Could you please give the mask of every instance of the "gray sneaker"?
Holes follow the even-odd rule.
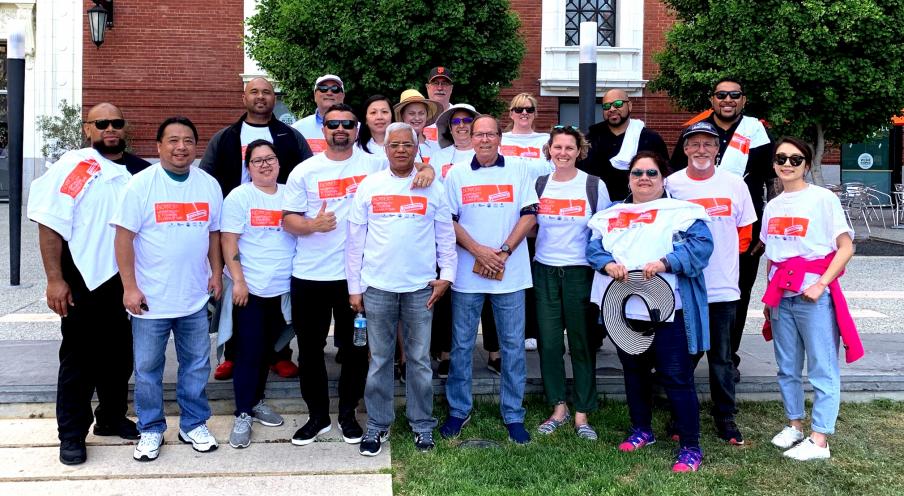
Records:
[[[245,413],[242,413],[241,415],[235,418],[233,428],[229,438],[229,443],[232,448],[245,448],[250,446],[252,429],[252,417]]]
[[[259,403],[252,408],[252,413],[251,418],[265,426],[272,427],[279,426],[284,423],[284,419],[261,400]]]

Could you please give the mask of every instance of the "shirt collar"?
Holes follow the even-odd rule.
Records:
[[[504,161],[504,157],[501,153],[497,155],[496,161],[492,164],[485,167],[491,167],[495,166],[504,167],[505,165]],[[483,167],[479,162],[475,153],[474,157],[472,158],[471,165],[472,170],[477,170]]]
[[[315,121],[317,125],[317,127],[322,127],[324,119],[323,118],[320,114],[319,109],[315,109]]]

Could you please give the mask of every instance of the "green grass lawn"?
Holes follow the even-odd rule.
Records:
[[[635,453],[621,453],[615,448],[625,435],[629,425],[626,404],[606,401],[590,418],[601,439],[593,443],[578,439],[573,429],[563,427],[550,436],[537,435],[535,429],[551,412],[539,399],[528,402],[526,425],[534,439],[529,446],[517,446],[509,442],[496,404],[477,403],[471,423],[466,426],[459,441],[443,441],[437,436],[437,449],[427,454],[416,452],[403,410],[399,410],[392,437],[392,466],[394,493],[402,495],[718,495],[852,495],[904,495],[904,402],[843,403],[837,425],[837,435],[830,438],[832,457],[829,461],[804,463],[785,459],[769,439],[783,427],[784,417],[780,402],[742,402],[737,420],[747,442],[744,447],[730,446],[718,440],[710,417],[704,414],[701,419],[701,441],[705,456],[699,473],[675,474],[670,472],[677,444],[663,437],[667,413],[658,408],[653,422],[658,442]],[[501,447],[485,449],[458,448],[459,442],[469,439],[487,439],[497,441]],[[441,423],[444,418],[445,408],[435,408]],[[707,404],[700,411],[708,412]]]

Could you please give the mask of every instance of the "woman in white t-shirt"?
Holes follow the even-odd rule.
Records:
[[[264,403],[263,398],[269,368],[267,362],[268,350],[272,350],[278,338],[287,325],[282,303],[289,291],[295,240],[282,226],[282,202],[283,186],[276,183],[280,166],[272,144],[264,140],[256,140],[247,145],[244,164],[249,170],[252,181],[235,188],[224,201],[221,225],[221,240],[226,266],[225,274],[232,283],[233,318],[236,350],[233,380],[236,406],[234,426],[230,438],[230,445],[235,448],[245,448],[250,444],[252,419],[267,426],[279,426],[284,420]]]
[[[833,434],[840,404],[839,334],[845,344],[849,363],[862,356],[862,348],[837,280],[853,254],[853,234],[837,197],[829,190],[806,183],[805,176],[812,164],[812,148],[802,140],[785,137],[776,142],[773,167],[783,186],[783,192],[767,204],[764,210],[760,240],[765,243],[769,283],[763,301],[767,305],[764,312],[771,325],[780,389],[789,424],[771,440],[773,444],[786,450],[784,456],[798,460],[825,459],[831,457],[826,436]],[[808,367],[808,379],[814,389],[811,434],[804,439],[802,420],[805,416],[802,370],[805,357]],[[769,338],[767,327],[763,333]]]
[[[380,156],[385,158],[384,141],[386,127],[393,122],[393,117],[391,103],[387,96],[377,94],[368,98],[363,105],[364,125],[360,126],[356,140],[356,146],[364,152]]]
[[[550,434],[570,420],[566,399],[565,369],[564,365],[565,341],[564,332],[566,328],[574,380],[573,394],[575,411],[574,424],[578,437],[595,441],[598,435],[588,423],[588,414],[598,409],[595,375],[595,349],[591,346],[590,331],[597,329],[593,324],[598,312],[590,300],[593,271],[586,259],[586,246],[591,234],[587,224],[593,213],[609,206],[608,190],[602,181],[575,168],[576,161],[586,157],[589,145],[580,131],[571,127],[557,127],[552,130],[544,156],[556,166],[554,172],[537,180],[537,189],[540,203],[535,255],[532,266],[541,371],[547,402],[554,409],[552,415],[537,428],[541,434]],[[596,191],[591,197],[591,187]]]
[[[538,107],[538,100],[529,93],[522,93],[515,96],[511,101],[509,106],[510,116],[512,123],[511,129],[507,132],[503,133],[500,146],[500,153],[505,156],[513,156],[541,160],[549,160],[544,156],[543,147],[549,142],[549,134],[535,132],[533,127]]]

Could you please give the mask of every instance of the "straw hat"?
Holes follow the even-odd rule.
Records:
[[[458,103],[460,104],[455,104],[440,114],[436,121],[438,142],[442,148],[452,145],[453,142],[444,136],[448,132],[451,118],[456,111],[465,111],[470,113],[472,118],[476,118],[480,116],[474,107],[468,104]]]
[[[406,106],[412,103],[422,103],[426,105],[427,109],[427,116],[426,121],[429,122],[434,118],[439,111],[440,108],[438,103],[432,100],[427,99],[418,91],[414,89],[406,89],[401,95],[400,102],[393,107],[395,118],[395,120],[401,122],[402,120],[401,116],[402,112]]]

